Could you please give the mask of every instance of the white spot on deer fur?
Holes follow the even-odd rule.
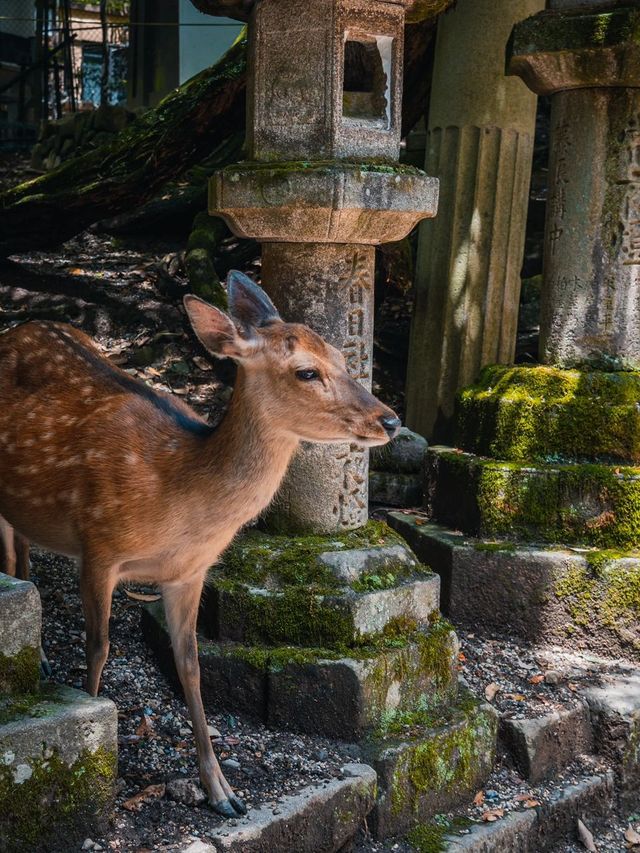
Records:
[[[89,394],[93,393],[93,388],[90,386],[85,386],[85,387],[81,389],[80,393],[84,396],[91,395]]]
[[[32,499],[32,504],[34,507],[38,507],[42,505],[43,501],[41,498],[36,497]]]
[[[36,418],[36,412],[32,410],[27,413],[27,419],[32,420]]]
[[[98,506],[95,506],[92,512],[92,517],[97,520],[101,518],[103,515],[103,511],[102,507]]]
[[[65,356],[63,354],[59,353],[54,356],[54,360],[59,363],[63,362],[65,360]]]
[[[136,464],[138,461],[138,457],[135,453],[131,452],[128,452],[125,458],[128,463],[131,464]]]
[[[7,444],[5,448],[5,452],[8,454],[12,454],[15,450],[15,444],[11,443],[13,444]]]
[[[54,436],[53,432],[49,431],[43,433],[41,437],[43,441],[51,440]]]
[[[5,444],[7,443],[9,435],[8,432],[4,432],[0,434],[0,443]]]
[[[29,447],[34,446],[36,440],[32,439],[26,439],[23,443],[24,448],[25,447]]]

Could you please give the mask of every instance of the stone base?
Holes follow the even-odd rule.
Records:
[[[363,751],[364,757],[377,771],[379,782],[378,798],[369,823],[375,837],[380,839],[399,834],[439,813],[446,813],[472,798],[483,785],[491,772],[495,755],[497,716],[493,707],[478,702],[465,692],[459,702],[450,711],[447,719],[431,725],[410,725],[410,719],[405,727],[408,736],[382,738],[365,744]]]
[[[639,618],[640,556],[616,554],[612,552],[536,547],[507,542],[488,541],[467,536],[410,514],[390,513],[387,521],[399,532],[403,534],[420,559],[426,562],[442,577],[442,610],[457,625],[521,637],[530,641],[557,643],[613,657],[640,659],[640,622]]]
[[[499,461],[441,446],[430,448],[427,453],[425,494],[428,513],[442,523],[472,535],[491,536],[556,543],[579,544],[604,548],[632,548],[640,545],[640,468],[598,464],[536,464]]]
[[[261,853],[268,850],[280,853],[314,853],[346,849],[372,808],[375,799],[376,774],[368,765],[350,764],[343,768],[343,779],[334,779],[322,786],[311,786],[296,794],[279,798],[278,815],[267,806],[254,809],[246,819],[231,822],[236,826],[225,824],[210,834],[213,845],[198,848],[199,853]]]
[[[233,643],[217,643],[201,638],[198,645],[204,706],[217,710],[222,708],[248,714],[272,726],[347,740],[355,740],[404,713],[429,710],[436,713],[454,701],[457,691],[457,639],[449,624],[441,619],[425,631],[379,638],[377,644],[341,651],[290,646],[245,646]],[[148,642],[156,649],[161,664],[170,675],[174,675],[174,666],[161,607],[157,603],[143,610],[143,631]]]
[[[33,584],[0,573],[0,695],[4,693],[26,693],[37,690],[40,676],[40,653],[41,607],[39,595]]]
[[[105,699],[96,699],[67,687],[49,686],[38,696],[17,696],[4,701],[0,709],[0,849],[9,853],[43,849],[70,850],[89,833],[101,828],[109,815],[114,797],[117,762],[117,712],[113,703]]]
[[[374,504],[397,507],[415,507],[421,505],[423,498],[423,492],[424,488],[422,475],[397,473],[382,471],[369,471],[369,501]]]

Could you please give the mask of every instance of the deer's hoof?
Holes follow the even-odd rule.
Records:
[[[238,813],[234,809],[229,798],[212,804],[213,811],[226,818],[236,818]]]
[[[247,808],[244,802],[239,798],[235,796],[229,797],[229,801],[237,813],[241,815],[247,815]]]

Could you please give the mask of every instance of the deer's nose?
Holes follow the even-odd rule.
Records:
[[[401,420],[396,415],[385,415],[380,417],[380,422],[391,439],[396,436],[402,424]]]

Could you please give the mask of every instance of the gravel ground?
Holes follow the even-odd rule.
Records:
[[[117,804],[112,829],[106,836],[92,839],[103,848],[121,851],[169,851],[193,839],[206,839],[221,820],[206,805],[195,807],[175,802],[166,795],[143,801],[139,812],[127,810],[123,803],[150,785],[161,786],[179,776],[197,781],[196,757],[185,705],[162,674],[142,638],[139,626],[141,605],[120,589],[114,596],[111,624],[111,651],[104,672],[101,694],[114,700],[119,710],[119,771]],[[229,715],[210,715],[214,746],[227,778],[251,809],[262,804],[271,804],[276,813],[280,796],[341,775],[340,766],[354,758],[354,748],[318,738],[273,731],[243,718]],[[43,597],[43,643],[56,682],[82,688],[85,674],[83,624],[74,565],[64,558],[33,550],[33,575]]]

